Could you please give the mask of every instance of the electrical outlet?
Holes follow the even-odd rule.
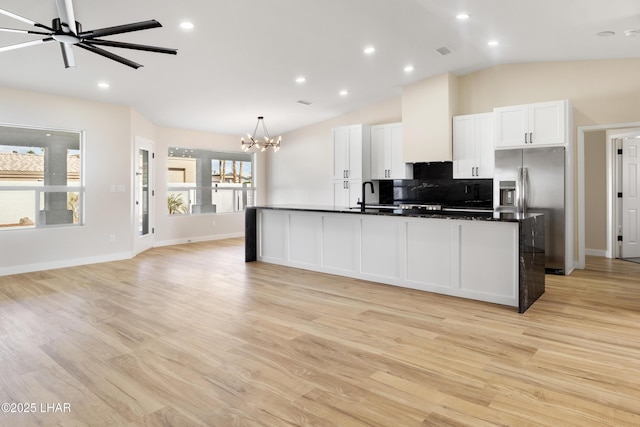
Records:
[[[109,238],[110,243],[115,243],[116,241],[116,236],[115,234],[111,234],[110,233]]]
[[[214,219],[212,222],[212,227],[215,227],[216,226],[216,222]]]

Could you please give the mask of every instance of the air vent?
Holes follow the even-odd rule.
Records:
[[[453,52],[452,51],[449,47],[445,46],[435,49],[441,56],[444,56],[449,54]]]
[[[303,100],[299,100],[296,102],[304,105],[311,105],[311,102]]]

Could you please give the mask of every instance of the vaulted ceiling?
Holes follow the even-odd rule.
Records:
[[[447,71],[460,75],[496,64],[547,61],[640,57],[640,36],[632,32],[640,29],[640,0],[179,0],[73,0],[75,17],[87,30],[152,19],[158,20],[164,27],[112,36],[107,39],[179,49],[177,56],[104,47],[145,66],[136,70],[75,47],[76,68],[65,69],[59,47],[54,42],[0,53],[0,85],[132,106],[156,125],[242,135],[253,129],[258,115],[264,116],[272,136],[400,95],[402,86]],[[57,14],[55,0],[2,0],[0,8],[49,26]],[[34,35],[0,32],[0,47],[39,39]],[[2,14],[0,27],[31,29],[29,25]],[[179,26],[182,21],[192,21],[194,28],[186,31]],[[455,18],[460,12],[471,15],[465,21]],[[98,82],[109,82],[109,89],[98,89]],[[374,46],[376,52],[365,55],[364,48]],[[436,50],[440,47],[451,51],[444,56]],[[608,36],[596,35],[606,30],[615,33]],[[407,64],[415,67],[410,73],[404,70]],[[498,41],[498,46],[489,46],[488,41]],[[305,83],[296,83],[298,77],[306,78]]]

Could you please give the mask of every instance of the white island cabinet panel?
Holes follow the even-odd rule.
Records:
[[[536,253],[532,248],[520,248],[520,226],[518,222],[502,221],[460,220],[449,218],[415,218],[392,215],[370,215],[353,212],[338,213],[300,209],[296,210],[259,208],[256,220],[256,260],[269,262],[350,277],[518,307],[520,302],[519,285],[522,280],[544,279],[544,262],[539,263],[533,258]],[[528,227],[539,226],[535,216],[528,220]],[[531,228],[532,232],[543,234],[545,229],[538,230]],[[529,268],[523,277],[520,268]],[[537,276],[531,275],[535,266]],[[536,290],[530,285],[531,292]]]
[[[517,223],[482,223],[472,222],[460,224],[460,288],[466,295],[474,295],[479,299],[510,305],[518,305],[518,292],[517,288],[519,271],[518,249],[519,245],[519,231]]]
[[[409,220],[407,224],[407,256],[406,261],[407,281],[416,287],[426,290],[435,290],[432,288],[451,288],[454,282],[453,271],[457,264],[457,259],[452,251],[457,248],[454,239],[452,221],[448,220],[433,220],[429,221],[419,220]]]
[[[301,213],[292,213],[289,219],[290,223],[289,244],[289,258],[291,262],[298,264],[303,264],[318,265],[321,261],[321,230],[322,218],[317,215]]]
[[[362,266],[361,271],[363,274],[372,278],[381,278],[395,280],[399,279],[401,274],[400,250],[402,234],[401,222],[389,217],[362,216],[362,242],[361,249],[362,253],[361,258]]]
[[[258,253],[267,260],[271,260],[271,262],[276,262],[276,260],[287,260],[287,237],[289,227],[288,222],[288,213],[279,211],[262,211],[259,217],[259,225],[260,231],[258,243]]]
[[[323,217],[322,235],[323,245],[322,251],[323,267],[333,270],[349,272],[353,273],[360,270],[360,224],[359,217],[352,215],[327,215]]]

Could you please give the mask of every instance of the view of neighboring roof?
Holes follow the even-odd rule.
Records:
[[[0,153],[0,178],[6,178],[10,176],[23,175],[37,175],[42,177],[44,173],[44,155],[36,154],[8,153]],[[67,170],[70,175],[78,176],[80,172],[80,155],[75,154],[67,156]]]

